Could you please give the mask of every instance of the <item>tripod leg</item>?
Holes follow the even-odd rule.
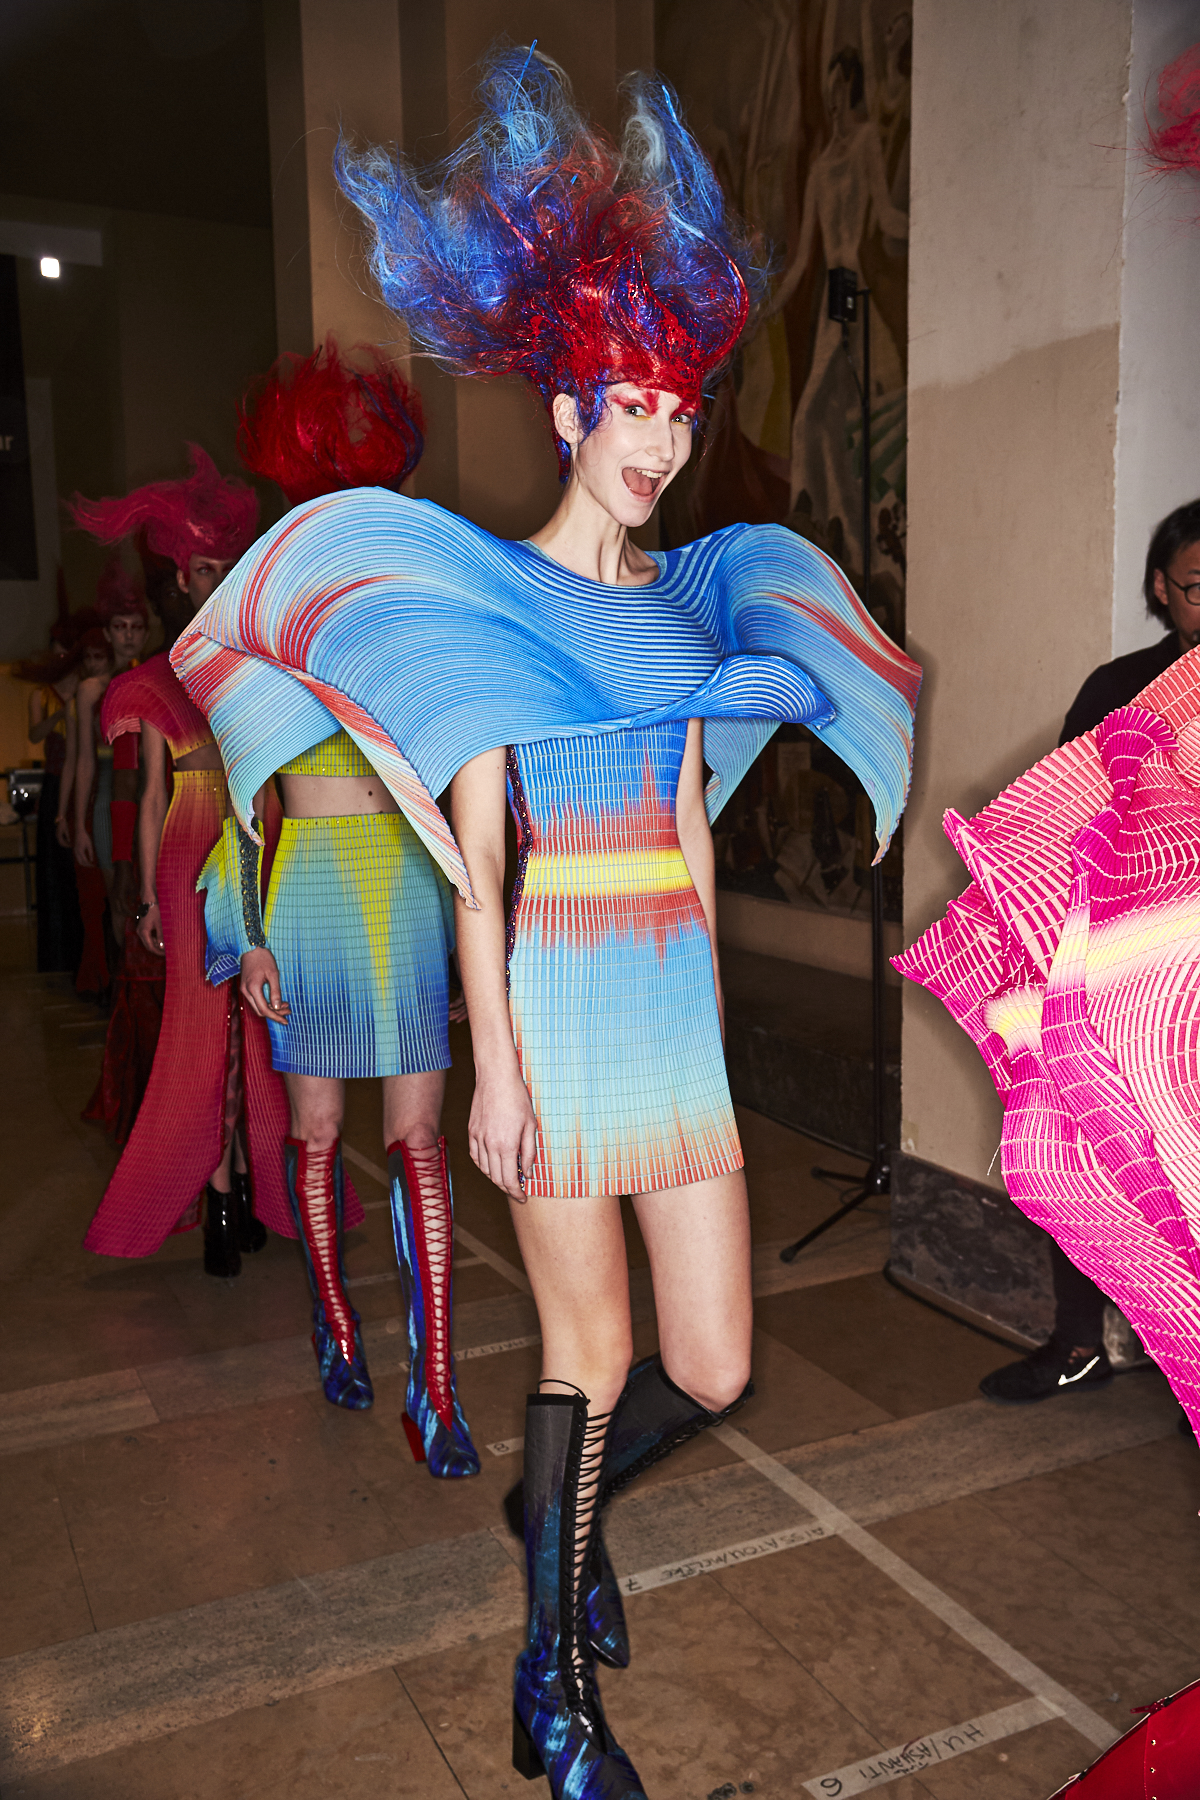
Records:
[[[780,1254],[780,1260],[786,1263],[791,1263],[799,1253],[804,1248],[875,1194],[875,1187],[865,1184],[842,1206],[794,1243],[783,1250]]]

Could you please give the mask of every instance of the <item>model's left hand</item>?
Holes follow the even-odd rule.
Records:
[[[280,977],[276,961],[268,948],[256,948],[244,954],[241,959],[240,989],[243,999],[258,1017],[275,1024],[285,1024],[290,1012],[290,1005],[282,998]]]
[[[532,1103],[514,1054],[509,1068],[478,1070],[468,1127],[469,1151],[476,1166],[511,1198],[522,1203],[526,1198],[526,1183],[536,1156],[537,1128]]]

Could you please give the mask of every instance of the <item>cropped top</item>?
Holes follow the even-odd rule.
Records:
[[[285,775],[326,777],[353,777],[374,775],[375,770],[362,751],[342,728],[332,734],[282,765],[278,772]]]

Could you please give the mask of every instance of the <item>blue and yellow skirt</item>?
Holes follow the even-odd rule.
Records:
[[[325,1077],[380,1077],[443,1069],[450,1065],[447,1028],[448,956],[453,944],[452,896],[448,885],[402,814],[384,813],[355,816],[284,820],[270,878],[264,926],[291,1012],[286,1024],[269,1026],[275,1070]]]

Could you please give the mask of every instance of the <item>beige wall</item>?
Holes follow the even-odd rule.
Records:
[[[276,355],[271,236],[265,228],[125,212],[111,214],[111,237],[116,296],[123,481],[126,487],[185,472],[184,440],[198,441],[225,472],[236,471],[236,405],[251,379],[267,368]]]
[[[954,0],[915,0],[909,402],[909,650],[925,667],[912,802],[905,823],[905,939],[911,942],[967,882],[940,828],[945,808],[973,813],[1056,742],[1064,712],[1087,672],[1113,655],[1114,458],[1116,449],[1127,90],[1132,10],[1129,0],[992,0],[985,7]],[[902,1147],[924,1159],[994,1184],[1001,1112],[980,1058],[937,1002],[905,984]]]
[[[370,293],[353,211],[337,194],[331,167],[338,123],[355,143],[396,143],[424,160],[443,154],[471,123],[477,62],[499,36],[524,43],[534,39],[568,71],[583,106],[610,128],[617,123],[617,77],[653,61],[653,0],[421,0],[265,0],[275,217],[275,265],[280,346],[307,351],[332,330],[345,347],[359,339],[406,348],[396,324]],[[454,382],[419,357],[410,370],[422,394],[428,425],[426,454],[412,481],[413,491],[461,512],[500,536],[523,536],[545,522],[558,497],[556,465],[544,413],[521,384]]]

